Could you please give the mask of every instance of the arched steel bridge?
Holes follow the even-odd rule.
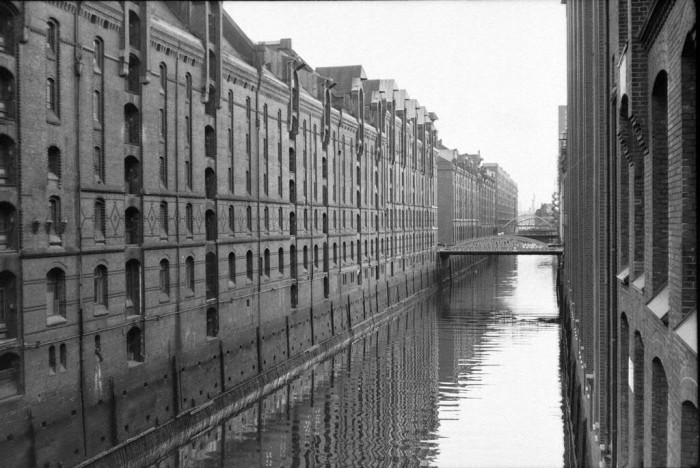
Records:
[[[443,259],[452,255],[471,255],[475,254],[490,255],[561,255],[563,252],[563,246],[559,244],[550,244],[526,237],[510,235],[500,235],[496,236],[489,236],[472,239],[453,246],[438,248],[438,253]]]
[[[536,215],[521,215],[507,222],[501,229],[500,235],[512,235],[530,238],[546,242],[559,242],[559,233],[557,227],[548,220]]]

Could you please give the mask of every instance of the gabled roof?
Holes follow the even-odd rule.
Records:
[[[353,89],[353,85],[357,86],[357,80],[363,81],[367,79],[364,69],[361,65],[353,65],[351,66],[325,67],[318,67],[315,71],[321,76],[332,79],[338,85],[334,88],[333,93],[338,95],[350,93]]]

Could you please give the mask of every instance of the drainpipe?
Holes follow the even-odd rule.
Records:
[[[259,170],[260,146],[259,142],[260,134],[260,119],[259,115],[260,103],[260,89],[265,67],[264,54],[264,48],[254,50],[255,58],[255,63],[258,74],[255,92],[255,157],[250,176],[251,178],[251,195],[255,197],[256,210],[257,246],[257,262],[260,269],[264,268],[264,260],[261,262],[261,240],[260,217],[260,190]],[[260,294],[261,296],[262,271],[259,271],[257,277],[257,299],[256,303],[257,317],[257,327],[260,328],[261,324],[261,305]],[[252,191],[253,166],[257,175],[256,192]],[[258,352],[259,364],[261,359]],[[260,365],[257,371],[261,371]]]
[[[80,79],[84,66],[82,54],[82,45],[80,41],[80,20],[82,1],[78,1],[76,11],[74,15],[74,51],[75,97],[76,140],[75,159],[75,172],[78,185],[74,200],[75,223],[77,227],[76,240],[78,252],[82,252],[82,222],[80,222],[80,194],[82,190],[82,185],[80,165],[81,114],[80,109]],[[77,263],[78,277],[78,322],[79,366],[80,392],[83,452],[87,457],[87,431],[85,413],[85,394],[84,323],[82,291],[83,280],[82,267],[82,256],[79,254]]]
[[[182,402],[180,377],[181,354],[182,341],[181,308],[181,247],[180,224],[180,209],[179,160],[179,126],[177,123],[174,127],[175,155],[174,153],[176,171],[174,172],[175,180],[174,182],[176,190],[175,196],[176,200],[175,213],[176,260],[175,262],[176,280],[177,287],[175,289],[176,300],[175,309],[175,351],[174,349],[175,362],[173,366],[173,381],[176,388],[174,390],[174,414],[179,416]],[[180,95],[179,82],[180,60],[175,60],[175,80],[177,84],[174,95],[174,106],[176,115],[179,115],[180,108],[179,93]],[[182,43],[178,40],[178,49],[182,51]],[[191,114],[187,108],[187,113],[192,120]],[[186,127],[185,132],[190,131]]]

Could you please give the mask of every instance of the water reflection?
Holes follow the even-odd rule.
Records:
[[[559,372],[559,325],[549,321],[557,316],[553,277],[553,260],[548,257],[496,257],[434,296],[408,307],[396,320],[356,342],[222,424],[210,429],[157,465],[162,466],[562,466],[564,445]]]

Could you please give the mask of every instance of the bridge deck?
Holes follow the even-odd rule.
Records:
[[[438,252],[441,256],[458,255],[488,254],[489,255],[559,255],[563,254],[563,246],[559,245],[552,245],[534,239],[521,236],[499,235],[501,236],[489,236],[472,239],[454,246],[439,248]]]

